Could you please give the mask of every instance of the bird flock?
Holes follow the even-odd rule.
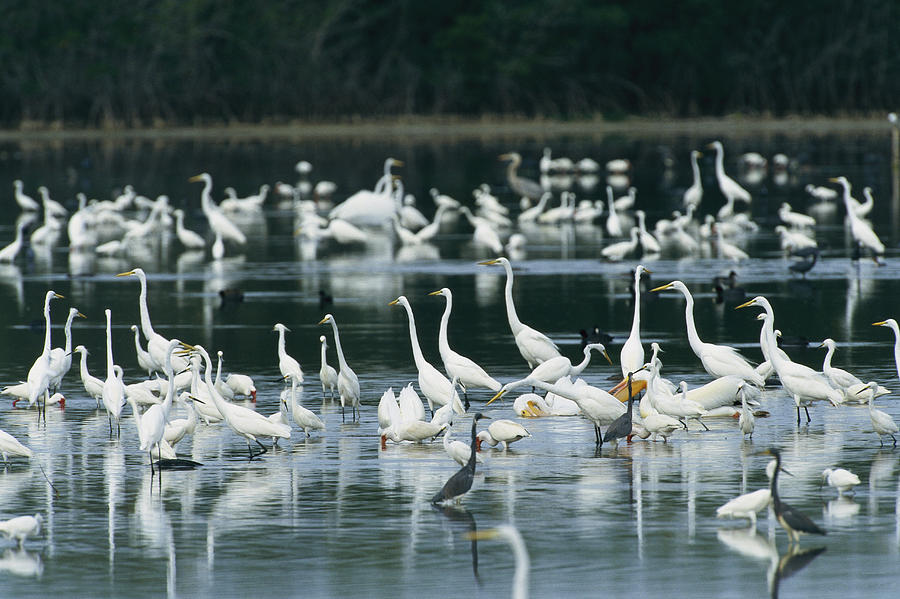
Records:
[[[596,185],[603,167],[592,159],[553,158],[548,147],[539,162],[540,182],[519,176],[523,156],[515,152],[503,154],[509,190],[520,198],[517,217],[486,184],[474,189],[471,207],[432,188],[433,219],[426,219],[393,171],[404,163],[389,157],[374,190],[360,190],[326,211],[337,186],[323,181],[313,188],[306,179],[312,167],[298,162],[301,184],[274,183],[274,195],[296,207],[296,235],[304,245],[329,239],[338,244],[365,244],[386,231],[420,258],[452,216],[461,214],[471,227],[471,242],[492,257],[478,265],[503,268],[506,315],[512,340],[524,361],[521,378],[503,383],[451,346],[453,294],[448,286],[431,292],[446,302],[437,331],[442,370],[428,362],[421,348],[412,303],[403,294],[389,304],[405,311],[418,393],[410,380],[384,391],[377,406],[378,436],[385,451],[388,443],[422,443],[443,435],[442,449],[461,467],[432,498],[433,504],[456,500],[471,489],[477,464],[484,463],[483,446],[503,448],[532,436],[520,422],[473,414],[470,444],[451,439],[452,421],[470,414],[470,392],[481,390],[494,394],[489,404],[518,388],[529,388],[511,406],[519,418],[583,417],[593,425],[598,452],[605,442],[670,439],[694,422],[706,429],[713,418],[732,426],[749,440],[766,413],[760,409],[763,389],[779,388],[778,396],[794,404],[798,427],[817,401],[839,407],[849,404],[867,405],[871,426],[881,442],[896,446],[897,423],[873,403],[890,390],[833,365],[838,343],[829,337],[820,344],[826,351],[821,371],[794,361],[778,344],[773,302],[761,295],[735,306],[761,308],[760,350],[765,360],[756,366],[729,344],[704,342],[694,320],[695,299],[686,284],[676,279],[649,292],[677,291],[684,299],[685,338],[710,381],[692,389],[683,380],[663,378],[663,347],[654,341],[648,360],[641,336],[642,277],[651,271],[638,264],[633,273],[633,320],[614,367],[623,380],[606,391],[581,379],[596,352],[614,365],[605,343],[585,340],[582,361],[573,363],[549,336],[522,322],[515,307],[513,257],[522,255],[532,229],[569,223],[599,228],[606,240],[597,258],[610,261],[712,255],[737,263],[747,259],[746,243],[760,228],[747,210],[753,199],[749,191],[726,173],[723,143],[714,140],[706,149],[715,151],[715,180],[725,204],[698,222],[704,195],[698,149],[689,153],[693,182],[682,194],[683,209],[649,227],[636,187],[630,186],[631,162],[613,159],[606,164],[605,199],[576,201],[574,192],[565,189],[551,206],[560,178],[581,177],[583,190]],[[45,335],[42,350],[20,381],[1,392],[27,405],[46,421],[46,407],[66,404],[59,390],[77,352],[85,396],[106,412],[110,438],[123,435],[124,407],[129,405],[140,449],[159,470],[179,461],[175,448],[200,425],[223,425],[245,441],[251,461],[294,432],[328,434],[324,420],[301,404],[304,369],[287,351],[288,327],[276,322],[275,359],[283,384],[277,412],[266,417],[255,409],[257,394],[251,377],[235,373],[222,377],[223,352],[219,350],[216,372],[210,352],[200,345],[164,337],[151,323],[145,270],[136,267],[117,276],[138,279],[140,326],[132,325],[136,362],[149,378],[127,385],[112,344],[113,313],[106,309],[106,375],[102,378],[89,374],[87,347],[73,344],[73,323],[83,315],[74,306],[67,311],[64,347],[52,347],[50,307],[64,296],[48,289],[43,304]],[[257,194],[240,199],[233,190],[218,204],[212,199],[213,177],[205,172],[189,179],[203,184],[199,203],[209,229],[205,237],[185,227],[186,210],[173,208],[165,195],[149,201],[129,186],[112,201],[88,200],[82,193],[72,214],[40,186],[40,203],[26,194],[23,181],[14,181],[14,198],[23,212],[15,226],[15,239],[0,251],[0,262],[20,263],[28,247],[37,252],[61,244],[64,229],[70,251],[127,258],[135,245],[152,244],[171,232],[185,250],[206,252],[215,261],[252,243],[240,226],[262,211],[270,188],[263,184]],[[882,265],[887,250],[866,218],[875,205],[871,189],[864,188],[865,203],[857,201],[846,176],[828,180],[841,189],[810,184],[805,191],[816,203],[809,212],[829,213],[842,200],[854,260],[866,254]],[[328,335],[319,335],[320,361],[318,379],[323,395],[340,403],[343,420],[357,421],[375,399],[365,397],[344,352],[335,314],[325,314],[317,324],[330,327],[338,368],[327,364]],[[746,518],[755,526],[757,513],[770,506],[794,545],[802,533],[825,534],[810,518],[781,501],[777,491],[782,454],[772,447],[763,451],[776,458],[768,465],[769,487],[736,498],[717,509],[717,517]],[[816,218],[781,204],[774,229],[783,251],[793,258],[788,270],[806,277],[821,253],[815,238]],[[38,514],[0,521],[0,532],[21,544],[39,532],[43,518]],[[516,575],[517,589],[527,585],[527,558],[520,534],[509,526],[472,536],[508,538],[526,569]],[[861,483],[857,476],[837,466],[823,471],[823,481],[843,495]],[[6,432],[0,431],[2,459],[34,457],[34,452]],[[900,330],[894,318],[872,323],[893,330],[896,368],[900,377]],[[741,164],[749,174],[768,168],[761,156],[743,155]],[[784,173],[791,163],[778,157],[773,168]],[[479,432],[480,420],[492,421]]]

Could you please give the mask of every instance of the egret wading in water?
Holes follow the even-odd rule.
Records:
[[[290,384],[294,379],[301,384],[304,380],[302,370],[298,361],[288,354],[285,347],[285,332],[291,330],[281,323],[276,323],[273,328],[273,331],[277,331],[279,335],[277,345],[277,351],[279,359],[279,370],[285,383]]]
[[[874,392],[878,387],[878,383],[873,381],[866,384],[858,393],[861,394],[869,390],[874,391],[869,395],[868,404],[870,417],[874,431],[879,435],[881,445],[883,445],[883,436],[887,435],[891,437],[893,446],[896,447],[897,443],[894,434],[898,432],[898,425],[889,414],[880,410],[874,408]]]
[[[770,448],[760,453],[775,457],[776,466],[770,481],[771,498],[776,517],[779,523],[788,534],[791,545],[798,543],[801,534],[811,534],[826,535],[825,531],[818,526],[808,517],[781,500],[778,491],[778,475],[781,468],[781,452],[775,448]]]
[[[716,513],[716,518],[745,518],[749,519],[751,527],[756,527],[757,513],[771,504],[771,489],[767,487],[743,494],[734,498],[717,508]],[[777,464],[776,460],[771,460],[766,467],[767,478],[771,481]],[[785,470],[781,469],[784,473],[791,474]]]
[[[321,347],[321,364],[319,374],[323,392],[323,400],[327,389],[329,390],[331,399],[334,400],[334,392],[337,387],[337,381],[338,375],[336,370],[327,363],[326,350],[327,352],[327,341],[325,336],[321,335],[319,339]]]
[[[204,375],[209,397],[222,415],[227,425],[237,434],[246,438],[250,460],[267,452],[267,449],[256,437],[290,438],[291,427],[286,424],[271,421],[260,413],[240,405],[226,402],[215,387],[211,377],[212,363],[210,356],[202,346],[197,345],[189,348],[203,357],[205,364]],[[254,454],[250,442],[255,442],[262,450]]]
[[[476,466],[476,445],[477,441],[476,430],[478,420],[491,418],[479,412],[474,415],[471,433],[470,455],[467,463],[448,480],[441,489],[431,499],[432,504],[439,504],[443,502],[458,498],[470,490],[473,482]]]
[[[623,345],[620,352],[620,362],[623,378],[626,378],[629,372],[636,372],[641,371],[645,362],[644,360],[645,354],[641,343],[640,332],[640,294],[641,276],[643,272],[652,273],[642,265],[638,265],[635,269],[634,276],[634,309],[632,326],[629,336]],[[647,378],[643,376],[640,378]]]
[[[108,415],[110,438],[112,434],[112,423],[114,419],[116,424],[117,437],[120,436],[120,419],[125,399],[125,387],[122,378],[122,370],[114,362],[112,347],[111,322],[111,309],[105,309],[106,323],[107,373],[102,392],[102,400]]]
[[[550,359],[561,355],[557,346],[549,337],[527,325],[519,320],[513,299],[512,292],[514,277],[511,265],[508,259],[504,257],[478,263],[482,265],[502,265],[506,272],[505,298],[508,321],[517,346],[522,356],[528,364],[530,369],[534,369],[539,364]]]
[[[442,406],[450,404],[453,411],[460,415],[465,413],[464,407],[450,381],[425,359],[420,346],[417,334],[414,316],[410,305],[406,296],[400,296],[388,305],[399,305],[405,308],[407,314],[410,340],[414,359],[418,372],[418,381],[420,389],[428,402],[429,408],[434,416],[435,405]]]
[[[894,345],[893,349],[896,369],[897,369],[898,377],[900,377],[900,327],[895,319],[891,318],[885,320],[873,323],[873,326],[882,326],[890,328],[894,334]]]
[[[41,396],[44,396],[46,406],[46,400],[49,396],[49,387],[51,380],[50,362],[51,346],[51,333],[50,304],[51,300],[64,298],[63,296],[49,289],[45,296],[44,308],[45,328],[45,335],[43,351],[34,362],[29,371],[26,379],[29,392],[29,407],[36,404]],[[41,407],[38,403],[39,415],[40,421]]]
[[[448,377],[457,379],[466,396],[466,409],[468,409],[467,391],[469,387],[486,388],[494,392],[498,391],[501,385],[498,381],[486,373],[483,368],[472,360],[452,350],[448,340],[448,323],[452,308],[452,294],[449,288],[445,288],[429,293],[430,297],[440,295],[446,298],[446,306],[441,320],[439,332],[439,350]]]
[[[360,417],[359,409],[360,401],[360,387],[357,375],[349,366],[346,361],[343,351],[335,318],[331,314],[327,314],[317,323],[320,325],[330,322],[332,327],[336,350],[339,362],[339,367],[337,379],[337,387],[342,409],[342,421],[343,419],[345,405],[351,406],[351,416],[354,420]]]

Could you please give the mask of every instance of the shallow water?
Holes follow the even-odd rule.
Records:
[[[425,294],[446,285],[455,292],[450,344],[504,382],[527,375],[505,320],[502,268],[477,265],[491,253],[472,244],[468,225],[448,223],[429,252],[412,255],[379,232],[364,247],[342,248],[325,241],[312,252],[294,238],[294,211],[274,202],[261,216],[243,224],[251,239],[245,251],[215,263],[204,255],[183,254],[172,240],[113,259],[85,258],[61,246],[17,267],[0,268],[1,381],[20,381],[42,346],[42,297],[50,287],[67,297],[52,304],[54,347],[64,343],[61,324],[67,306],[77,306],[89,319],[75,323],[72,343],[88,346],[92,373],[105,373],[103,309],[113,310],[115,360],[125,368],[127,383],[140,379],[129,325],[138,322],[138,281],[112,275],[140,265],[148,272],[150,315],[162,334],[224,351],[225,370],[250,374],[257,383],[259,412],[275,412],[279,393],[275,321],[288,325],[287,348],[305,367],[304,404],[322,414],[328,430],[306,439],[300,431],[258,460],[248,461],[246,443],[223,426],[202,426],[177,449],[204,466],[152,479],[127,408],[120,440],[109,440],[106,415],[84,394],[75,365],[63,383],[67,409],[48,408],[46,426],[31,411],[2,408],[0,426],[36,451],[30,463],[17,457],[0,476],[0,518],[42,512],[45,531],[20,552],[9,542],[0,558],[0,596],[275,596],[505,596],[512,576],[513,556],[503,542],[469,542],[463,533],[511,522],[521,531],[531,555],[531,591],[536,597],[634,593],[731,597],[769,594],[789,548],[778,523],[762,514],[755,535],[740,522],[717,521],[714,509],[734,495],[765,486],[763,447],[779,446],[792,476],[781,477],[781,495],[829,531],[825,538],[803,538],[802,549],[827,548],[791,577],[800,560],[782,568],[780,596],[843,595],[896,584],[900,534],[900,482],[896,449],[880,447],[864,407],[811,408],[812,422],[797,428],[793,404],[777,383],[766,388],[753,441],[743,440],[734,421],[710,420],[710,429],[675,433],[668,443],[641,441],[596,451],[590,424],[579,417],[521,420],[533,436],[490,456],[458,509],[435,510],[428,500],[457,468],[439,444],[378,447],[376,405],[383,391],[416,381],[404,310],[386,305],[402,293],[411,300],[425,356],[438,366],[437,329],[445,300]],[[644,257],[656,285],[680,278],[695,293],[697,326],[704,340],[735,345],[753,360],[760,359],[755,311],[714,304],[711,278],[734,269],[748,296],[767,295],[774,307],[778,329],[812,342],[808,348],[788,350],[793,359],[821,369],[823,337],[837,339],[836,365],[898,390],[890,331],[870,324],[895,315],[900,275],[896,249],[900,211],[892,196],[888,133],[725,138],[727,169],[736,175],[736,156],[743,151],[784,152],[797,160],[782,185],[772,171],[751,188],[759,231],[742,241],[752,259],[736,265],[709,255]],[[263,182],[294,179],[293,162],[306,158],[316,166],[312,180],[333,179],[344,196],[377,180],[385,155],[403,158],[403,181],[429,217],[434,210],[426,192],[431,185],[470,204],[471,190],[485,181],[514,213],[518,211],[495,155],[515,147],[528,158],[522,174],[533,176],[543,144],[559,155],[632,158],[639,204],[652,223],[679,208],[680,192],[691,182],[687,154],[709,139],[618,135],[606,138],[504,139],[363,142],[104,144],[90,142],[4,149],[0,180],[24,179],[30,195],[42,183],[60,200],[82,188],[101,198],[128,182],[150,198],[162,192],[188,211],[188,226],[205,232],[196,186],[186,179],[202,170],[212,172],[217,190],[230,184],[246,195]],[[638,261],[602,262],[598,249],[611,241],[597,226],[527,227],[525,254],[514,257],[516,306],[523,321],[550,335],[571,359],[581,358],[578,330],[596,324],[615,337],[609,349],[615,363],[633,321],[628,274]],[[773,230],[781,201],[809,208],[802,186],[842,174],[875,190],[874,228],[888,247],[886,266],[851,261],[842,208],[826,215],[816,232],[824,256],[805,280],[790,274]],[[662,343],[665,377],[694,386],[710,380],[686,343],[683,299],[669,293],[642,296],[641,339]],[[363,397],[360,423],[342,422],[340,405],[324,400],[317,379],[320,333],[332,338],[330,328],[316,324],[327,310],[336,316],[348,362],[359,375]],[[843,499],[819,484],[824,467],[850,468],[864,481],[854,496]],[[619,370],[595,357],[584,378],[603,388]],[[704,157],[705,213],[719,209],[711,158]],[[12,195],[3,194],[8,216],[0,227],[0,240],[13,238]],[[217,292],[227,287],[244,291],[244,302],[222,306]],[[509,399],[484,409],[493,418],[514,418]],[[678,161],[668,173],[660,165],[658,146],[666,145]],[[454,437],[466,440],[472,421],[464,416],[453,424]],[[878,399],[881,408],[900,420],[894,394]],[[572,183],[580,198],[604,198],[603,184],[589,191]],[[319,308],[319,289],[334,295],[334,306]],[[470,392],[475,410],[492,394]]]

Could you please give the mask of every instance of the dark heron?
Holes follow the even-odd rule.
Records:
[[[732,269],[727,276],[717,276],[713,278],[713,285],[716,295],[715,304],[730,303],[740,303],[746,300],[746,292],[744,288],[737,285],[737,273]]]
[[[499,155],[499,160],[505,161],[509,162],[507,169],[507,177],[510,188],[519,195],[527,197],[532,200],[536,201],[540,199],[544,191],[540,184],[532,180],[524,178],[518,176],[517,170],[522,161],[521,155],[515,152]]]
[[[616,419],[607,429],[601,441],[597,444],[602,447],[602,442],[608,442],[612,441],[618,444],[618,439],[628,437],[632,431],[632,426],[634,395],[632,385],[632,380],[635,373],[645,369],[645,366],[637,371],[629,372],[626,378],[626,382],[628,391],[628,402],[626,412]]]
[[[781,455],[779,450],[775,448],[770,448],[760,453],[773,456],[776,461],[776,467],[770,482],[770,490],[773,507],[777,520],[787,533],[791,544],[798,543],[800,534],[813,534],[826,535],[825,531],[818,526],[808,517],[781,500],[777,489],[778,475],[781,468]]]
[[[434,495],[431,501],[433,505],[461,496],[470,490],[475,475],[476,459],[476,432],[477,422],[481,419],[486,419],[491,418],[479,412],[474,415],[471,436],[471,453],[468,462],[448,480],[439,492]]]
[[[818,247],[809,247],[803,248],[793,251],[791,255],[796,258],[788,265],[789,271],[801,274],[804,279],[807,272],[811,270],[816,264],[819,253]]]

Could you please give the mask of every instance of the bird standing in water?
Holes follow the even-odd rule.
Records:
[[[448,480],[439,492],[435,494],[431,500],[432,504],[438,504],[461,496],[470,490],[474,479],[476,460],[476,431],[477,423],[480,419],[491,418],[479,412],[474,415],[471,434],[471,453],[468,462]]]
[[[781,455],[779,450],[775,448],[769,448],[761,453],[773,456],[776,461],[776,466],[770,481],[770,490],[773,507],[778,521],[788,534],[791,545],[798,543],[800,534],[816,534],[823,535],[827,533],[817,525],[808,517],[781,500],[777,490],[778,474],[781,467]]]

